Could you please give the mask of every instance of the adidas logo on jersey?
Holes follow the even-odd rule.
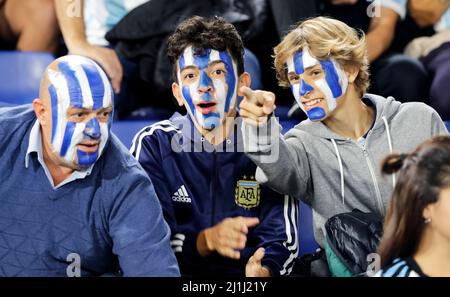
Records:
[[[184,185],[183,185],[173,194],[172,199],[174,202],[191,203],[191,199],[188,194]]]

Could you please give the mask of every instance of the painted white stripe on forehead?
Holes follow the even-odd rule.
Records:
[[[209,61],[211,62],[213,61],[217,61],[221,60],[219,51],[212,49],[211,48],[210,57]]]
[[[92,108],[93,106],[93,100],[91,91],[89,83],[86,74],[84,70],[81,66],[82,64],[86,64],[87,60],[83,59],[72,58],[72,59],[67,60],[69,66],[75,73],[74,72],[76,79],[77,79],[81,89],[82,94],[82,104],[83,108]]]
[[[287,62],[287,67],[288,73],[292,73],[291,72],[295,73],[294,56],[294,54],[292,55],[287,59],[286,64]]]
[[[305,46],[302,53],[303,67],[304,69],[308,69],[306,68],[314,66],[318,64],[319,64],[319,62],[316,58],[311,55],[308,48],[306,47]]]
[[[194,58],[192,48],[193,47],[189,46],[184,50],[183,54],[184,60],[184,66],[190,66],[194,65]],[[180,71],[182,70],[181,68]]]

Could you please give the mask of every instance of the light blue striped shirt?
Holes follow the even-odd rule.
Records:
[[[393,10],[403,19],[405,18],[407,10],[407,0],[375,0],[375,3]],[[450,29],[450,8],[448,8],[437,23],[433,26],[436,32],[440,32],[447,29]]]
[[[398,258],[393,261],[390,265],[383,269],[379,271],[375,274],[375,277],[426,277],[426,276],[412,257],[405,259],[405,260]]]
[[[138,6],[151,0],[84,0],[84,14],[85,32],[88,42],[91,44],[99,46],[106,46],[110,43],[105,39],[105,34],[111,29],[129,12]]]

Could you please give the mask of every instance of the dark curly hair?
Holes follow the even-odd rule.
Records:
[[[191,46],[199,50],[203,50],[208,48],[223,51],[228,49],[232,57],[237,64],[238,76],[244,72],[244,64],[243,60],[244,50],[242,39],[234,26],[221,17],[207,18],[198,16],[194,16],[185,20],[178,25],[175,31],[169,38],[167,51],[169,59],[173,66],[173,73],[174,79],[176,82],[177,65],[177,61],[182,54],[186,47]]]

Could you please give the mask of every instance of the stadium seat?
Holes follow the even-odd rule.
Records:
[[[300,201],[299,209],[300,207],[299,214],[299,256],[310,253],[314,253],[317,249],[319,247],[315,240],[314,235],[313,228],[312,211],[310,207],[306,204]]]
[[[0,72],[0,104],[5,105],[16,105],[28,103],[31,103],[33,99],[37,98],[39,93],[39,87],[41,76],[48,64],[49,64],[55,59],[51,54],[38,52],[1,51],[0,52],[0,64],[2,68]]]

